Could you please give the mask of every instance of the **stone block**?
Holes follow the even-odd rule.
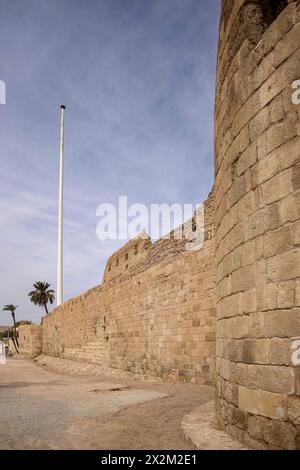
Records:
[[[283,145],[278,149],[273,152],[276,156],[279,162],[280,162],[280,166],[281,170],[289,168],[293,166],[299,162],[300,158],[300,136],[298,135]]]
[[[272,54],[267,54],[262,61],[258,66],[253,72],[253,73],[250,77],[250,89],[253,91],[258,89],[272,74],[275,70],[273,63],[273,58]]]
[[[270,282],[285,281],[298,278],[300,277],[300,249],[296,249],[273,257],[267,260],[267,277]]]
[[[230,249],[232,250],[237,247],[241,245],[244,241],[244,227],[242,223],[240,223],[233,228],[228,236],[230,244]]]
[[[292,369],[287,367],[282,366],[262,365],[254,364],[256,365],[249,365],[247,369],[247,383],[248,387],[258,389],[275,393],[280,394],[289,394],[293,393],[294,389],[294,377]]]
[[[283,120],[285,115],[284,112],[283,99],[281,95],[277,96],[272,102],[270,106],[270,112],[271,124],[276,123]]]
[[[234,136],[237,136],[243,127],[257,114],[257,110],[259,109],[259,95],[258,93],[254,93],[246,103],[245,103],[237,114],[233,121],[232,130]]]
[[[297,397],[300,397],[300,367],[298,366],[294,368],[294,392]]]
[[[256,141],[257,147],[257,152],[258,160],[260,160],[266,156],[267,154],[267,131],[266,131],[261,135],[260,135]]]
[[[241,258],[242,266],[245,266],[249,264],[253,264],[255,262],[256,258],[256,244],[255,240],[250,240],[242,245],[241,250]]]
[[[279,211],[280,219],[283,226],[286,222],[291,222],[295,221],[298,217],[297,210],[295,194],[292,194],[287,197],[279,201]]]
[[[295,305],[298,307],[300,307],[300,280],[297,280],[295,286]]]
[[[296,191],[300,189],[300,162],[293,167],[292,180],[292,186],[294,191]]]
[[[269,350],[270,348],[269,341],[264,339],[244,339],[242,343],[242,357],[241,362],[248,364],[268,364],[270,359],[269,358]],[[250,372],[251,375],[251,369]]]
[[[263,197],[265,203],[270,204],[280,200],[288,195],[292,192],[292,173],[290,169],[289,169],[275,176],[266,182],[262,185]]]
[[[244,430],[246,426],[247,416],[247,415],[245,412],[238,408],[233,408],[232,411],[232,421],[233,425],[237,426],[237,428]]]
[[[264,324],[263,329],[265,336],[271,338],[275,337],[282,338],[290,338],[300,336],[300,310],[296,308],[295,309],[281,310],[277,310],[265,313],[264,316]]]
[[[267,155],[263,155],[253,168],[251,168],[251,173],[252,187],[256,188],[259,184],[260,185],[265,182],[279,173],[280,169],[280,161],[276,152],[273,152]]]
[[[298,49],[298,43],[300,35],[300,23],[298,23],[278,42],[274,50],[273,57],[274,66],[277,67],[289,57]]]
[[[272,420],[264,427],[263,438],[267,443],[282,449],[291,450],[296,450],[296,440],[297,432],[295,427],[291,424],[287,422],[283,422],[274,420]]]
[[[257,301],[256,290],[255,288],[250,290],[243,293],[242,294],[241,305],[243,314],[244,313],[248,313],[255,312],[257,309]]]
[[[291,231],[289,227],[285,227],[268,233],[264,236],[263,243],[264,257],[269,258],[277,254],[282,253],[288,251],[293,247]]]
[[[237,176],[241,176],[247,170],[252,166],[254,165],[257,159],[257,147],[256,142],[254,142],[245,150],[239,158],[238,160],[237,167]]]
[[[300,220],[293,224],[291,229],[293,234],[293,241],[295,245],[300,245]]]
[[[242,247],[243,246],[239,245],[231,252],[232,262],[232,271],[234,271],[241,268],[242,264]]]
[[[238,221],[243,221],[249,216],[254,213],[254,212],[256,208],[255,195],[254,191],[250,191],[238,202],[237,207],[237,215]]]
[[[250,436],[256,439],[262,440],[263,438],[263,431],[265,426],[269,423],[269,419],[264,417],[258,416],[249,415],[247,423],[247,430]]]
[[[292,352],[291,346],[294,340],[290,339],[272,338],[270,341],[270,359],[269,363],[275,365],[282,365],[291,366]]]
[[[278,148],[290,140],[297,136],[297,131],[298,121],[297,114],[293,112],[289,113],[284,121],[274,125],[268,130],[267,135],[267,152],[269,153]]]
[[[221,300],[220,301],[217,306],[217,312],[218,318],[226,318],[231,317],[242,314],[241,299],[241,297],[239,293],[238,294],[234,294]]]
[[[249,449],[258,450],[256,451],[268,450],[268,448],[267,444],[263,441],[257,440],[256,438],[252,438],[249,434],[245,433],[244,438],[244,442],[246,446],[248,446]]]
[[[255,273],[254,266],[252,265],[248,265],[232,273],[231,280],[231,287],[232,293],[241,292],[251,289],[255,286]]]
[[[248,315],[249,322],[248,323],[248,333],[247,337],[260,339],[265,337],[265,314],[261,312],[257,313],[252,313]]]
[[[255,145],[257,138],[266,130],[267,130],[270,125],[270,112],[269,107],[265,107],[251,120],[249,125],[250,133],[250,141]]]
[[[242,410],[255,415],[260,415],[268,418],[279,419],[284,419],[286,415],[286,396],[282,394],[277,394],[266,391],[247,388],[243,386],[239,386],[238,396],[239,398],[239,406]]]
[[[237,384],[242,385],[246,385],[246,375],[247,365],[241,363],[231,362],[230,367],[230,373],[231,381]]]
[[[282,309],[285,308],[291,308],[295,306],[295,282],[293,281],[290,281],[278,284],[277,291],[277,306]]]
[[[257,307],[259,311],[266,311],[275,309],[277,306],[277,284],[273,283],[275,284],[267,284],[260,287],[257,287]]]
[[[249,147],[250,141],[250,134],[249,127],[247,126],[245,126],[241,131],[239,135],[239,145],[240,153],[242,153]]]
[[[289,396],[287,399],[287,416],[290,421],[294,424],[296,425],[300,425],[300,397],[298,396]]]
[[[282,71],[278,70],[271,74],[262,85],[258,91],[259,96],[260,106],[256,109],[262,109],[267,105],[278,95],[283,91],[286,85],[282,75]]]
[[[224,357],[229,360],[232,361],[237,362],[241,361],[242,355],[242,340],[233,339],[229,339],[225,342],[224,349]]]
[[[267,231],[272,230],[278,227],[280,223],[278,205],[273,203],[272,205],[265,207],[252,215],[249,219],[248,235],[249,239],[255,238],[256,237],[267,232]]]
[[[232,404],[236,406],[238,405],[238,388],[237,384],[224,380],[222,383],[222,396],[227,402]]]
[[[246,195],[247,192],[246,187],[246,181],[244,176],[243,175],[241,176],[235,180],[232,186],[232,204],[229,205],[233,205],[235,204]]]
[[[263,45],[264,53],[266,54],[273,49],[275,44],[280,44],[280,40],[293,28],[295,21],[295,4],[291,2],[285,9],[276,19],[276,21],[271,24],[264,34],[263,41]],[[276,58],[275,63],[276,65],[282,61],[282,53]]]

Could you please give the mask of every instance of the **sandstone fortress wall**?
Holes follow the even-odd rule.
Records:
[[[300,368],[292,363],[292,345],[300,334],[300,107],[292,103],[292,81],[300,79],[300,0],[222,0],[217,68],[215,111],[215,187],[205,204],[205,243],[200,251],[185,251],[185,241],[162,239],[153,244],[146,238],[133,239],[107,261],[103,284],[66,303],[43,319],[42,349],[45,354],[104,364],[139,373],[146,373],[176,380],[216,381],[216,408],[218,423],[234,437],[254,448],[283,449],[300,449]]]
[[[78,297],[67,302],[43,318],[43,350],[45,354],[71,359],[103,364],[133,372],[153,375],[176,380],[188,380],[213,382],[215,375],[215,345],[216,315],[214,301],[215,274],[214,239],[214,200],[212,194],[205,204],[205,239],[203,248],[197,251],[186,250],[187,239],[164,238],[153,244],[148,238],[138,238],[129,242],[109,259],[105,270],[103,284]],[[193,233],[193,220],[189,222],[191,238]]]
[[[217,411],[220,421],[228,432],[251,446],[289,449],[300,448],[300,369],[291,364],[293,339],[300,337],[300,167],[299,108],[292,103],[292,82],[300,77],[300,1],[267,1],[223,0],[219,44],[215,115],[216,260],[217,266],[216,300],[217,304]]]
[[[21,355],[26,356],[32,358],[37,356],[41,354],[42,350],[42,325],[20,325],[18,329],[19,329],[19,341],[20,345],[19,352]]]

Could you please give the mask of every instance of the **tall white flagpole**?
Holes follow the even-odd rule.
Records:
[[[58,218],[58,247],[57,270],[57,306],[61,305],[63,301],[63,184],[64,162],[64,116],[65,106],[61,104],[61,122],[60,145],[60,154],[59,177],[59,195]]]

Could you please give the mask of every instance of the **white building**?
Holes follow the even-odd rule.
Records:
[[[6,364],[6,347],[4,342],[0,340],[0,365]]]

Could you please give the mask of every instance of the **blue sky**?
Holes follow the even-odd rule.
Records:
[[[1,52],[0,79],[7,83],[7,104],[0,106],[0,175],[1,179],[0,192],[1,227],[0,238],[0,304],[13,303],[18,305],[17,318],[39,321],[42,311],[28,302],[27,294],[35,280],[48,280],[56,289],[57,212],[60,103],[66,104],[65,167],[64,298],[68,299],[101,282],[105,261],[123,242],[98,240],[96,236],[96,208],[102,202],[115,204],[119,195],[128,195],[128,203],[197,203],[205,199],[213,183],[213,118],[216,56],[220,0],[0,0],[0,36]],[[8,323],[4,311],[0,316],[0,324]]]

